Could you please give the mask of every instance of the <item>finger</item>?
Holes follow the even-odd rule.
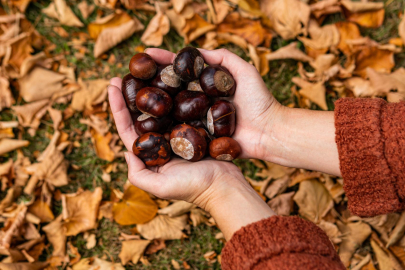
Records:
[[[118,77],[115,77],[110,80],[110,85],[111,85],[115,86],[121,90],[123,89],[121,89],[122,85],[122,79]]]
[[[133,143],[138,136],[135,131],[134,125],[129,111],[127,107],[121,91],[119,87],[112,85],[108,85],[108,91],[109,101],[111,109],[115,122],[118,132],[127,149],[131,151]],[[116,81],[114,79],[114,84]]]
[[[134,154],[131,152],[125,152],[125,158],[128,165],[128,178],[131,183],[141,189],[156,195],[158,195],[163,185],[161,183],[160,178],[161,180],[161,175],[146,168],[145,164]]]
[[[149,54],[157,63],[162,65],[167,64],[172,64],[174,59],[176,55],[173,53],[169,51],[161,49],[155,48],[147,48],[149,49],[145,50],[145,53]]]

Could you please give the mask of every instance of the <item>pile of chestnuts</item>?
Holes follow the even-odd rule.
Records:
[[[178,156],[190,161],[198,161],[205,157],[208,152],[213,159],[231,161],[240,155],[241,149],[237,141],[231,138],[236,128],[236,115],[235,106],[224,98],[235,95],[236,82],[227,69],[219,65],[205,65],[202,54],[196,49],[192,47],[186,47],[179,51],[172,65],[158,65],[147,53],[139,53],[133,56],[129,65],[130,73],[125,76],[122,81],[122,92],[133,119],[136,132],[139,136],[133,144],[133,151],[147,166],[162,166],[170,160],[172,151]]]

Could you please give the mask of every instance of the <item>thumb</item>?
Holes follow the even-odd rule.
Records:
[[[157,177],[157,174],[147,169],[145,165],[134,153],[130,152],[125,152],[125,157],[128,167],[128,179],[131,183],[139,188],[148,192],[151,192],[152,187],[151,184],[151,178],[153,177]]]

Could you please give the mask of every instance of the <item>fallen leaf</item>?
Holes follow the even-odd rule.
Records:
[[[119,263],[114,263],[106,261],[96,257],[92,257],[90,258],[84,258],[74,265],[72,267],[73,270],[125,270],[125,268]]]
[[[382,247],[380,247],[378,243],[373,239],[372,239],[370,243],[378,262],[379,268],[382,270],[387,270],[402,269],[401,265],[399,264],[393,255],[388,252],[384,251]]]
[[[267,179],[269,178],[274,179],[278,179],[291,174],[296,169],[279,165],[271,162],[266,162],[265,160],[265,167],[260,161],[256,160],[250,160],[257,166],[262,169],[260,172],[256,173],[256,176],[261,177]]]
[[[25,13],[26,9],[30,3],[32,1],[30,0],[10,0],[11,5],[17,8],[21,13]]]
[[[45,268],[50,264],[47,262],[38,262],[28,263],[21,262],[17,263],[0,263],[0,269],[5,270],[40,270]]]
[[[386,74],[377,72],[371,68],[367,68],[366,71],[367,77],[368,77],[372,87],[375,91],[374,95],[383,95],[387,94],[391,91],[396,91],[400,93],[405,94],[405,68],[400,68],[390,74]]]
[[[156,253],[156,252],[165,248],[166,248],[165,241],[162,239],[154,239],[147,248],[145,252],[145,254],[149,255],[152,254]]]
[[[308,5],[301,1],[297,0],[260,0],[260,7],[263,13],[270,19],[273,28],[284,40],[292,39],[301,34],[307,35],[307,28],[310,15],[310,9]]]
[[[376,94],[377,93],[376,91],[371,84],[371,82],[362,78],[358,77],[355,77],[345,80],[345,85],[347,89],[351,90],[356,97],[370,97]]]
[[[304,37],[297,37],[307,47],[317,50],[327,48],[329,48],[338,44],[340,39],[339,30],[335,25],[331,24],[320,27],[315,20],[311,19],[309,22],[308,31],[311,39]]]
[[[50,209],[49,205],[40,198],[33,203],[33,204],[28,207],[28,212],[33,214],[39,218],[41,222],[47,222],[45,223],[51,222],[55,218],[53,214],[51,209]]]
[[[111,202],[106,202],[102,201],[100,206],[99,209],[99,213],[98,218],[99,220],[103,218],[103,217],[110,220],[111,222],[113,219],[113,213],[112,211],[113,207],[113,203]]]
[[[277,195],[278,195],[284,192],[287,188],[289,184],[290,180],[289,176],[287,175],[284,176],[278,179],[271,181],[268,185],[264,192],[264,194],[267,198],[271,199]]]
[[[199,224],[207,222],[207,219],[208,213],[200,209],[196,208],[197,209],[192,209],[190,212],[190,218],[194,227],[197,227]]]
[[[181,269],[179,262],[175,261],[177,260],[172,259],[171,262],[172,265],[174,269],[178,270]]]
[[[337,226],[334,224],[333,223],[322,220],[316,225],[318,226],[327,234],[329,238],[334,244],[338,244],[342,242],[341,238],[342,236],[342,235]]]
[[[343,52],[346,56],[350,56],[354,53],[352,47],[345,41],[350,40],[352,40],[357,39],[361,37],[360,31],[357,25],[353,23],[349,22],[338,22],[334,24],[337,28],[339,32],[340,36],[340,40],[338,45],[337,46],[338,49]]]
[[[11,93],[11,91],[9,87],[9,82],[6,78],[2,77],[0,77],[0,113],[3,109],[11,107],[12,103],[13,105],[15,101]]]
[[[110,141],[112,140],[112,136],[111,132],[108,133],[104,136],[100,134],[96,131],[92,129],[91,128],[92,141],[95,148],[95,151],[98,157],[105,160],[109,161],[113,161],[115,157],[115,153],[114,152],[110,147]]]
[[[354,13],[344,9],[344,13],[347,20],[353,22],[354,22],[361,26],[369,28],[377,28],[381,26],[383,24],[385,15],[385,11],[382,7],[382,9],[374,11],[370,11]],[[374,4],[381,4],[379,3],[375,3],[369,2],[367,3]]]
[[[51,3],[48,7],[43,9],[42,12],[46,15],[52,18],[59,20],[59,22],[63,25],[74,27],[83,27],[83,23],[79,20],[73,12],[68,6],[64,0],[55,0],[55,1]]]
[[[160,10],[159,5],[156,4],[157,8],[157,12],[156,14],[151,20],[142,35],[141,40],[145,45],[150,46],[156,46],[154,47],[161,46],[161,45],[163,41],[163,36],[164,36],[169,32],[170,28],[170,22],[168,17]]]
[[[192,18],[186,20],[185,26],[181,30],[179,34],[184,37],[184,40],[185,44],[188,44],[204,34],[216,28],[216,26],[205,21],[200,15],[196,14],[194,14]]]
[[[80,261],[81,257],[80,253],[78,252],[78,248],[74,246],[73,245],[71,242],[68,242],[68,254],[70,258],[70,262],[69,263],[73,265],[74,264]]]
[[[190,0],[173,0],[169,1],[173,4],[173,8],[177,13],[181,13],[185,6],[191,2]]]
[[[340,2],[345,8],[351,12],[357,13],[359,12],[376,11],[384,8],[384,3],[382,2],[370,2],[364,1],[358,2],[347,0],[341,0]]]
[[[186,202],[187,201],[178,201],[164,208],[158,210],[157,213],[162,214],[168,215],[170,217],[174,217],[182,215],[189,212],[192,209],[196,207],[194,204]]]
[[[157,212],[157,205],[150,197],[146,192],[132,185],[125,190],[124,195],[121,202],[117,203],[114,203],[113,209],[113,213],[114,219],[118,224],[123,225],[142,224],[151,221],[155,216]]]
[[[222,22],[231,10],[232,9],[230,5],[224,0],[211,0],[207,1],[208,10],[210,11],[209,16],[214,24],[218,24]]]
[[[295,193],[296,192],[291,192],[287,193],[281,194],[272,199],[268,202],[267,203],[274,212],[278,215],[285,216],[289,216],[293,208],[294,203],[293,201],[293,197]]]
[[[394,230],[391,233],[387,245],[386,243],[386,248],[388,248],[393,245],[399,240],[403,237],[405,230],[405,212],[403,212],[400,217],[400,218],[395,226]]]
[[[366,223],[362,222],[349,223],[345,224],[339,221],[338,220],[337,225],[339,229],[342,234],[342,241],[340,245],[338,253],[341,260],[347,268],[350,264],[350,260],[354,253],[371,234],[371,228]]]
[[[13,139],[6,138],[4,138],[0,140],[0,156],[17,149],[28,146],[30,141]]]
[[[299,213],[304,217],[316,223],[323,217],[332,209],[334,204],[332,198],[326,188],[322,184],[315,180],[307,180],[300,183],[299,189],[293,198],[299,207]]]
[[[86,240],[86,247],[87,249],[91,249],[95,247],[97,243],[96,236],[95,234],[90,234]]]
[[[157,215],[154,219],[144,224],[138,224],[136,228],[139,233],[145,238],[149,240],[156,239],[162,239],[166,240],[181,239],[183,235],[182,230],[186,228],[188,219],[187,215],[184,215],[172,218],[166,215]]]
[[[25,59],[31,57],[31,53],[34,51],[32,47],[30,36],[29,37],[28,33],[22,33],[11,45],[11,55],[9,59],[8,60],[8,64],[14,68],[15,70],[19,70],[23,63]]]
[[[305,62],[309,62],[313,61],[313,59],[297,48],[297,42],[292,42],[292,43],[277,50],[276,51],[266,55],[267,60],[269,61],[285,59],[293,59],[299,61]]]
[[[90,118],[88,119],[81,119],[79,120],[81,124],[85,124],[89,126],[95,130],[98,133],[103,136],[109,131],[110,125],[106,120],[101,118],[96,115],[90,115]]]
[[[122,244],[122,248],[119,257],[121,260],[122,265],[125,265],[130,261],[135,264],[139,261],[140,258],[143,254],[146,248],[150,243],[152,241],[146,240],[131,240],[129,241],[123,241]]]
[[[62,215],[61,215],[55,219],[50,223],[44,227],[43,226],[43,230],[46,234],[48,241],[52,244],[53,248],[52,256],[60,257],[64,257],[66,254],[66,229],[63,225],[62,220]]]
[[[376,46],[366,46],[361,49],[355,58],[356,66],[354,73],[359,75],[364,78],[368,75],[366,72],[367,68],[371,68],[378,72],[386,73],[390,73],[392,68],[395,66],[394,55],[392,51],[380,49]]]
[[[96,220],[98,212],[98,208],[101,200],[103,191],[99,186],[93,192],[89,191],[85,191],[77,195],[73,194],[62,195],[63,217],[64,221],[63,226],[66,230],[65,235],[70,236],[77,235],[78,233],[86,231],[94,228],[96,224]]]
[[[106,99],[107,95],[107,86],[109,85],[109,81],[104,79],[96,79],[98,80],[79,81],[81,89],[73,94],[71,105],[72,108],[77,111],[83,111],[86,109],[92,110],[92,106],[98,104],[102,102]]]
[[[398,33],[401,38],[403,42],[404,45],[405,43],[405,14],[404,16],[403,14],[402,19],[398,26]]]
[[[301,79],[297,77],[295,77],[291,80],[300,87],[299,94],[307,98],[314,103],[318,105],[321,109],[325,110],[329,110],[328,109],[325,96],[326,96],[326,89],[323,82],[311,83],[308,82]]]
[[[90,14],[94,11],[95,7],[94,5],[89,5],[86,0],[82,0],[77,6],[81,13],[83,18],[86,19],[90,16]]]

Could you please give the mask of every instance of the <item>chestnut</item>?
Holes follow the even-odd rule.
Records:
[[[136,133],[140,136],[146,133],[150,132],[154,132],[163,134],[169,128],[173,121],[172,120],[169,116],[165,116],[161,118],[155,118],[145,114],[142,114],[136,118],[134,122],[135,129]]]
[[[195,91],[204,92],[201,87],[199,80],[194,80],[196,81],[192,81],[187,84],[187,90],[191,91]]]
[[[136,97],[136,105],[139,111],[150,116],[158,118],[162,117],[170,113],[173,103],[172,98],[164,91],[158,88],[152,87],[147,87],[140,89]]]
[[[234,95],[236,88],[236,83],[233,77],[230,73],[226,68],[219,65],[212,65],[205,68],[201,74],[199,81],[202,89],[208,96],[217,97],[226,97]]]
[[[207,126],[210,134],[216,137],[230,137],[234,133],[236,126],[236,112],[235,108],[231,102],[224,100],[217,100],[211,107],[208,111],[207,116]]]
[[[204,60],[202,55],[198,49],[191,47],[186,47],[178,52],[173,62],[173,67],[176,74],[180,76],[181,80],[186,81],[192,81],[198,79],[204,67]]]
[[[153,60],[151,56],[145,53],[138,53],[133,56],[130,61],[129,66],[130,73],[135,77],[139,79],[146,80],[150,79],[151,78],[156,74],[157,68],[156,62]]]
[[[170,144],[172,148],[173,152],[184,159],[194,162],[199,160],[203,158],[206,152],[207,147],[207,143],[205,138],[201,134],[198,130],[186,124],[181,124],[174,127],[170,135]]]
[[[171,153],[170,146],[168,142],[164,137],[165,136],[153,132],[149,132],[137,138],[134,143],[132,149],[134,154],[140,158],[147,166],[162,166],[170,160]]]
[[[241,152],[241,148],[238,142],[235,140],[229,137],[223,137],[212,140],[209,145],[209,152],[211,157],[217,160],[226,161],[231,161],[239,156]]]
[[[204,123],[200,120],[192,120],[194,121],[189,121],[185,123],[193,127],[198,129],[199,128],[205,128],[205,127]]]
[[[130,112],[133,113],[139,112],[139,111],[136,106],[136,100],[135,102],[137,92],[141,89],[145,87],[147,87],[147,85],[144,81],[134,77],[129,73],[123,77],[122,82],[121,90],[128,108],[129,108]]]
[[[151,82],[151,86],[156,87],[163,90],[169,94],[169,95],[174,96],[180,91],[181,81],[179,76],[175,73],[173,69],[173,65],[162,65],[158,67],[157,73],[153,80]]]
[[[199,132],[205,139],[207,143],[208,146],[210,142],[211,142],[212,138],[212,137],[209,133],[209,132],[205,130],[206,129],[199,127],[201,128],[197,128],[197,129]]]
[[[181,92],[175,97],[173,113],[176,120],[181,122],[188,121],[199,120],[205,116],[209,108],[210,102],[209,98],[203,93],[199,92],[185,90]]]

